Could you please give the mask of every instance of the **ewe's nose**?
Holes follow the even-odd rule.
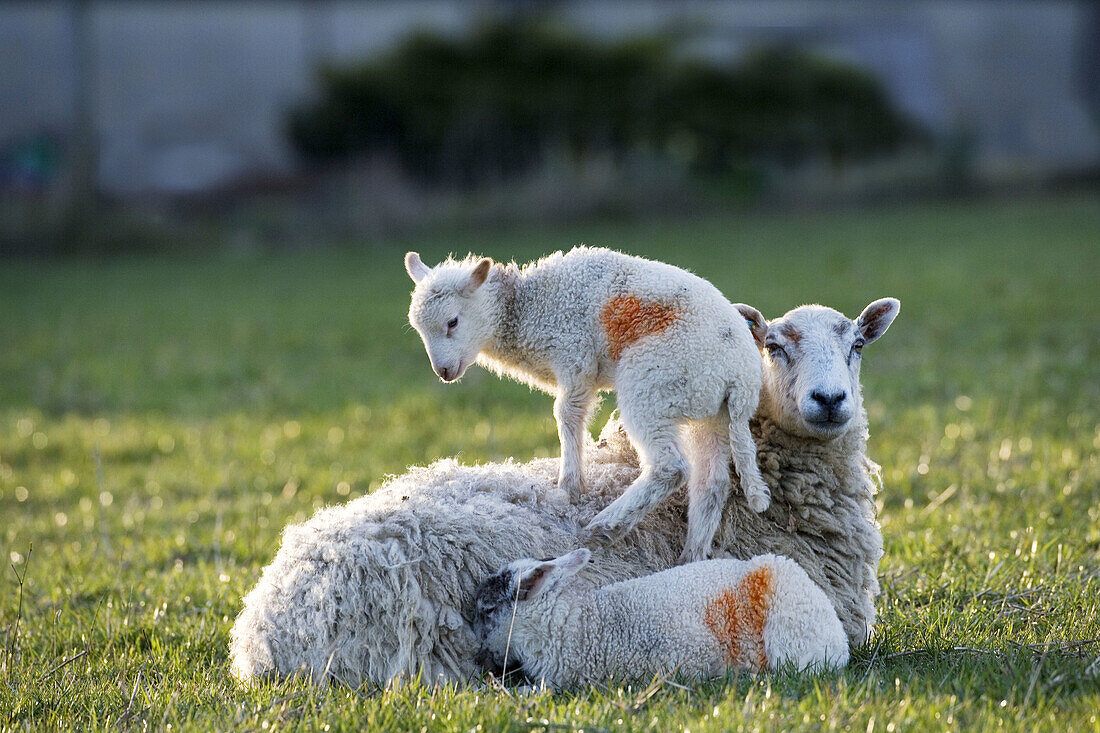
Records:
[[[847,395],[846,391],[841,391],[829,393],[814,390],[811,394],[811,398],[820,405],[826,408],[833,409],[837,407],[846,399]]]
[[[438,375],[442,380],[447,381],[452,381],[453,377],[453,370],[447,367],[440,367],[436,370]]]

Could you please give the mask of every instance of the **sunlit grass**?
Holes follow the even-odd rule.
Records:
[[[818,729],[1097,728],[1100,689],[1100,202],[1084,197],[796,217],[759,217],[456,235],[306,254],[199,260],[147,258],[98,263],[7,262],[0,269],[0,456],[0,727],[276,727],[470,730],[554,726],[640,730],[808,727]],[[281,528],[322,506],[362,495],[405,466],[455,454],[467,462],[557,454],[550,398],[473,369],[457,387],[439,384],[405,318],[409,288],[400,255],[415,247],[429,263],[454,250],[522,261],[579,242],[603,244],[687,266],[772,317],[801,302],[825,302],[853,315],[871,299],[892,294],[903,301],[901,316],[881,342],[865,351],[864,380],[872,429],[871,454],[884,468],[879,505],[886,545],[876,637],[840,676],[772,675],[695,684],[514,695],[491,689],[314,690],[294,681],[242,691],[228,681],[228,631],[243,595],[275,552]]]

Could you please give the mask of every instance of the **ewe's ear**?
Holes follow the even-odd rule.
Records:
[[[884,334],[900,311],[900,301],[895,298],[888,297],[877,300],[868,305],[856,321],[857,328],[867,344],[872,343]]]
[[[405,267],[410,277],[415,283],[419,283],[422,279],[430,273],[430,268],[423,263],[418,253],[409,251],[405,257]]]
[[[486,280],[493,263],[492,259],[488,258],[482,258],[476,265],[471,273],[469,280],[462,290],[462,295],[470,295],[480,287]]]
[[[756,343],[758,347],[762,347],[768,332],[768,324],[766,320],[758,310],[750,305],[738,303],[734,307],[738,310],[745,319]]]
[[[553,560],[544,561],[521,573],[518,580],[519,588],[519,600],[526,600],[538,597],[557,584],[574,575],[587,564],[592,553],[584,547]]]

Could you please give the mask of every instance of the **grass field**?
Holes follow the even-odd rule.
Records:
[[[832,729],[1100,730],[1100,199],[1083,197],[925,206],[901,210],[576,227],[554,231],[456,235],[310,253],[194,260],[141,257],[104,263],[8,262],[0,264],[0,625],[0,728],[399,729],[625,730]],[[879,506],[886,546],[876,635],[841,675],[739,677],[684,687],[668,684],[555,695],[404,686],[390,691],[309,688],[296,681],[239,691],[228,678],[227,637],[242,596],[274,554],[283,525],[376,488],[386,474],[452,454],[468,462],[557,453],[550,398],[473,369],[458,387],[439,383],[405,317],[409,283],[400,258],[409,247],[432,263],[450,250],[524,260],[585,240],[685,265],[772,317],[802,302],[821,301],[853,315],[871,299],[894,294],[904,306],[888,335],[865,351],[863,373],[872,433],[871,455],[885,467]]]

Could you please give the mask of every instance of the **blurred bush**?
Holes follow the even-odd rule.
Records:
[[[322,68],[318,100],[292,111],[288,129],[293,146],[308,160],[331,161],[372,153],[385,153],[421,182],[462,187],[513,178],[554,157],[579,160],[593,154],[609,154],[618,159],[635,152],[665,157],[699,174],[721,174],[756,166],[796,167],[809,161],[825,160],[837,165],[890,153],[923,136],[891,106],[881,86],[868,73],[838,62],[787,49],[761,50],[730,66],[683,59],[670,39],[645,38],[603,43],[545,23],[492,23],[461,39],[423,34],[412,37],[386,57],[360,64]]]

